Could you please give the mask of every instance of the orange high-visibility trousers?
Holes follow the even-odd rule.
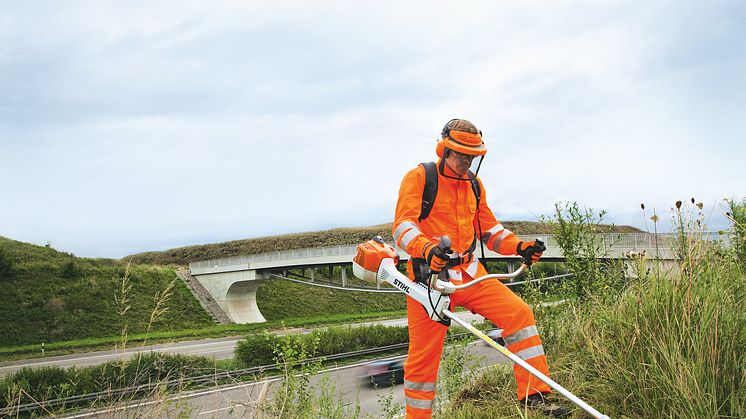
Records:
[[[451,307],[461,306],[481,315],[503,330],[503,336],[509,350],[543,373],[549,376],[547,363],[532,311],[527,304],[504,285],[496,280],[487,280],[465,289],[457,291],[451,295]],[[407,296],[407,305],[409,328],[409,353],[404,366],[406,413],[406,418],[430,418],[440,360],[447,327],[430,319],[422,305]],[[531,375],[517,364],[514,368],[518,396],[521,400],[533,393],[551,391],[550,387]],[[452,270],[462,270],[463,283],[473,279],[458,266]],[[476,277],[487,274],[480,264]]]

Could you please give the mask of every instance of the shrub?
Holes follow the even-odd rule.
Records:
[[[543,218],[544,222],[552,227],[554,236],[566,260],[565,265],[573,275],[570,282],[573,284],[575,296],[581,299],[610,290],[621,278],[622,268],[617,264],[609,261],[608,252],[614,243],[607,243],[598,234],[612,231],[614,227],[601,224],[606,211],[595,212],[592,208],[581,208],[577,202],[571,203],[556,203],[553,216]]]
[[[59,297],[52,297],[45,305],[45,309],[52,312],[58,312],[64,310],[65,304],[63,300]]]
[[[53,367],[31,368],[25,367],[20,370],[5,377],[0,384],[0,391],[2,391],[2,400],[0,400],[0,407],[6,407],[14,398],[18,404],[28,403],[34,400],[45,400],[53,398],[57,396],[62,385],[68,382],[68,375],[66,370],[58,367]]]
[[[56,367],[34,368],[26,368],[0,379],[0,408],[21,404],[68,396],[110,391],[116,389],[168,380],[178,380],[178,388],[184,388],[184,381],[190,377],[206,374],[214,370],[214,362],[207,358],[181,355],[154,353],[140,354],[126,361],[116,361],[90,367],[64,369]]]
[[[12,271],[13,265],[12,261],[5,250],[2,248],[0,248],[0,280],[12,277]]]
[[[280,345],[281,339],[287,345],[294,345],[298,348],[303,348],[313,356],[323,356],[400,343],[408,342],[408,333],[406,327],[390,327],[378,325],[355,327],[332,327],[306,334],[292,335],[282,338],[267,333],[248,336],[238,343],[235,350],[235,358],[242,365],[248,367],[274,364],[276,352],[276,348]],[[312,352],[307,348],[313,348]]]
[[[238,342],[234,351],[235,359],[242,365],[248,367],[267,365],[274,364],[274,348],[276,345],[276,336],[264,333],[246,336],[243,340]]]
[[[71,256],[67,261],[63,263],[60,269],[60,277],[67,279],[74,279],[78,277],[80,273],[80,269],[74,259]]]
[[[737,257],[743,266],[746,266],[746,198],[743,198],[740,202],[734,199],[726,199],[727,209],[727,215],[730,219],[731,223],[730,240]]]

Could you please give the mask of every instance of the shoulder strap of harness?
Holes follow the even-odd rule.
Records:
[[[479,212],[481,196],[481,188],[478,180],[473,172],[469,169],[468,174],[476,200],[476,215],[478,227],[478,232],[479,236],[477,238],[477,230],[475,233],[473,241],[468,252],[470,259],[476,249],[476,244],[479,239],[482,258],[481,262],[485,267],[484,252],[484,244],[482,240],[481,241],[483,235],[482,232],[481,223],[479,217]]]
[[[420,221],[428,217],[435,201],[438,189],[438,181],[437,168],[434,162],[421,163],[421,164],[425,170],[425,183],[422,196],[422,200],[421,213],[418,220]]]
[[[479,211],[479,207],[481,195],[481,188],[477,179],[474,173],[470,170],[469,169],[468,174],[471,183],[472,189],[475,195],[476,199],[477,208],[477,212]]]

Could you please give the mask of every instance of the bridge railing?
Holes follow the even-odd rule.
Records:
[[[596,235],[606,247],[627,248],[635,249],[656,248],[656,242],[659,248],[672,248],[678,239],[678,235],[673,233],[661,233],[657,234],[649,233],[600,233]],[[555,235],[537,234],[532,235],[518,235],[523,240],[531,240],[537,238],[545,242],[547,247],[560,247]],[[728,242],[728,236],[715,232],[705,232],[703,233],[696,233],[697,237],[706,240],[714,241],[721,240]]]

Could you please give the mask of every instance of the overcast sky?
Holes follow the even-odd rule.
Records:
[[[676,1],[292,2],[182,2],[2,1],[0,13],[0,235],[86,256],[112,257],[193,244],[338,227],[391,222],[401,177],[419,162],[433,160],[436,139],[444,123],[454,117],[469,119],[483,130],[488,153],[481,172],[490,206],[501,220],[532,220],[549,213],[556,201],[568,200],[608,211],[610,222],[646,227],[639,203],[656,208],[665,222],[673,201],[694,197],[704,203],[714,229],[726,225],[719,206],[724,197],[746,197],[746,3],[742,1]]]

